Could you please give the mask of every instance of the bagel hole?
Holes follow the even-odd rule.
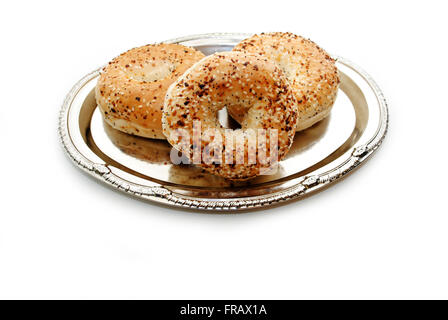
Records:
[[[226,108],[223,108],[217,112],[217,117],[219,122],[221,126],[225,128],[230,129],[236,130],[237,129],[241,129],[241,125],[231,117],[230,116],[228,113]]]
[[[159,62],[154,66],[150,63],[146,65],[141,69],[137,71],[132,71],[132,78],[138,81],[153,82],[164,79],[171,75],[176,69],[176,67],[174,64],[167,62],[163,61]]]

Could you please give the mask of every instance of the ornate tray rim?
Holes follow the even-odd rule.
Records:
[[[138,198],[174,207],[200,210],[227,211],[244,211],[274,206],[280,203],[302,198],[325,188],[344,177],[368,159],[378,149],[385,137],[388,129],[389,117],[388,105],[385,98],[379,87],[369,74],[352,62],[339,56],[333,56],[334,58],[355,70],[362,76],[372,89],[378,100],[380,117],[379,126],[375,134],[367,143],[356,145],[351,149],[350,156],[341,163],[331,169],[319,174],[310,174],[306,176],[299,182],[285,190],[262,195],[242,198],[218,199],[194,198],[175,193],[162,185],[152,186],[144,186],[126,180],[114,174],[106,165],[93,162],[81,154],[71,140],[68,128],[68,114],[71,104],[79,91],[85,84],[99,74],[100,68],[86,75],[75,84],[65,98],[60,111],[58,131],[61,142],[65,152],[76,166],[95,178],[114,188]],[[163,42],[170,43],[201,39],[205,37],[212,38],[239,36],[250,36],[250,34],[240,33],[211,33],[207,34],[200,34],[172,39]]]

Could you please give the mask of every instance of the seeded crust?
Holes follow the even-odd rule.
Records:
[[[242,41],[234,47],[234,51],[260,54],[276,62],[283,71],[289,80],[294,91],[299,105],[299,110],[298,121],[296,130],[299,131],[306,129],[324,118],[329,114],[336,99],[338,88],[340,81],[338,71],[334,60],[322,49],[313,42],[309,40],[291,33],[285,33],[277,32],[255,35]],[[237,121],[241,121],[242,115],[234,108],[229,108],[229,112]]]
[[[159,139],[166,139],[162,132],[161,120],[164,98],[168,87],[187,69],[205,56],[201,53],[192,48],[176,44],[153,44],[132,49],[115,58],[102,70],[95,90],[97,103],[103,115],[106,122],[116,129],[128,133],[143,137]]]
[[[222,153],[217,155],[221,160],[221,164],[208,164],[202,161],[199,166],[211,173],[232,180],[245,180],[261,174],[268,166],[257,160],[254,164],[249,164],[248,157],[248,148],[256,137],[249,134],[250,129],[278,129],[278,156],[279,160],[283,158],[289,150],[293,140],[297,118],[297,102],[288,81],[279,67],[274,63],[262,56],[238,52],[224,52],[214,54],[203,59],[188,70],[174,83],[169,88],[166,95],[162,120],[164,133],[170,143],[178,150],[186,150],[191,160],[193,156],[193,139],[186,142],[172,135],[178,129],[184,129],[193,137],[193,126],[194,120],[200,120],[203,136],[201,142],[201,155],[204,148],[214,146],[214,135],[203,134],[209,129],[218,129],[221,134],[225,146],[227,141],[234,141],[234,147],[236,139],[244,139],[244,164],[225,164],[226,156],[230,156],[236,161],[236,152],[229,146],[223,148]],[[229,140],[224,139],[226,132],[219,122],[216,114],[220,109],[231,106],[241,114],[241,129],[226,131],[230,136]],[[266,142],[261,150],[270,156],[270,148],[269,133]]]

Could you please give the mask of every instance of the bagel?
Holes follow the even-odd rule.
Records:
[[[293,141],[297,116],[297,102],[288,81],[281,70],[275,63],[260,55],[237,52],[223,52],[214,54],[203,59],[188,70],[175,82],[169,88],[166,95],[162,119],[163,131],[170,144],[207,172],[233,180],[245,180],[264,173],[271,165],[259,160],[263,152],[267,155],[277,154],[279,160],[285,156]],[[232,130],[224,128],[219,122],[217,116],[218,111],[231,105],[241,115],[240,119],[241,129]],[[219,144],[216,135],[222,137],[223,149],[213,149],[213,157],[218,160],[211,162],[203,159],[198,163],[194,162],[195,152],[199,150],[201,156],[205,150],[213,148]],[[275,149],[270,147],[275,138],[267,137],[264,144],[253,133],[257,129],[278,133],[278,145]],[[200,122],[202,137],[199,145],[193,142],[195,120]],[[176,133],[181,129],[188,134],[188,139],[181,139]],[[249,159],[253,152],[257,155],[255,163]],[[238,152],[236,141],[243,141]],[[227,157],[236,161],[227,164]],[[257,148],[253,149],[254,143],[257,144]]]
[[[153,44],[131,49],[112,60],[107,66],[102,69],[95,91],[97,104],[102,112],[105,121],[114,128],[127,133],[148,138],[165,139],[162,130],[161,120],[164,98],[168,88],[185,70],[204,57],[202,53],[191,48],[176,44]]]
[[[255,35],[238,43],[233,50],[238,52],[255,53],[261,54],[277,63],[287,77],[295,93],[299,106],[296,130],[299,131],[306,129],[326,117],[330,112],[336,98],[340,81],[337,67],[334,60],[322,49],[313,42],[309,40],[291,33],[286,33],[276,32],[274,33],[263,33],[259,35]],[[230,107],[228,111],[239,123],[242,119],[242,114],[239,113],[237,108]]]

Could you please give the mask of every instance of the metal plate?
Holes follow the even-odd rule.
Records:
[[[352,63],[340,57],[335,57],[341,74],[341,84],[336,102],[329,117],[306,130],[296,134],[294,144],[275,175],[260,176],[246,182],[233,182],[205,173],[193,166],[173,165],[169,157],[171,146],[165,141],[146,139],[124,134],[105,124],[96,105],[93,91],[99,74],[99,69],[85,76],[71,90],[63,103],[59,121],[59,132],[64,149],[77,166],[106,184],[136,197],[178,207],[212,210],[245,210],[275,205],[281,202],[299,198],[322,189],[342,178],[369,158],[382,142],[387,131],[388,121],[388,111],[386,102],[379,88],[367,74]],[[171,43],[179,43],[197,48],[207,55],[215,52],[231,50],[236,43],[251,35],[245,34],[205,34],[165,41]],[[220,113],[221,122],[227,125],[233,121],[224,113]]]

